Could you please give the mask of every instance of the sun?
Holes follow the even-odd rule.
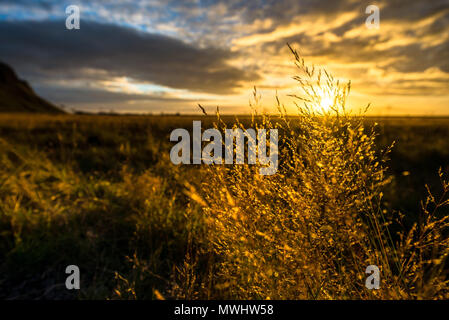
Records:
[[[313,98],[313,109],[314,109],[319,112],[327,112],[331,111],[334,107],[335,99],[335,92],[332,91],[334,90],[327,90],[324,88],[318,86],[314,88],[313,93],[314,93]]]
[[[322,110],[330,110],[333,105],[334,102],[332,98],[327,95],[323,96],[321,96],[319,106]]]
[[[334,102],[330,97],[326,96],[321,98],[321,107],[325,110],[329,110],[332,106],[334,103]]]

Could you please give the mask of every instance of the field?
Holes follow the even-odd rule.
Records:
[[[304,294],[296,294],[294,290],[283,292],[245,291],[234,277],[226,278],[226,272],[233,273],[230,266],[221,263],[228,258],[211,245],[209,216],[203,212],[202,200],[195,190],[209,177],[203,166],[193,165],[175,166],[170,162],[169,153],[173,143],[169,141],[170,132],[176,128],[191,128],[193,119],[202,120],[203,128],[211,127],[215,117],[195,116],[29,115],[5,114],[0,116],[0,299],[70,299],[241,298],[436,298],[446,295],[446,288],[432,293],[409,286],[409,291],[402,289],[393,294],[383,293],[356,294],[360,289],[334,292],[308,289]],[[422,213],[420,202],[426,199],[426,183],[436,196],[443,191],[438,174],[439,167],[447,173],[449,169],[449,118],[365,118],[364,123],[368,129],[377,121],[375,143],[377,152],[396,141],[389,157],[380,205],[385,212],[404,214],[403,229],[410,230]],[[79,266],[81,271],[81,290],[71,291],[65,289],[65,267],[72,264]],[[263,273],[274,280],[277,270],[263,271],[254,267],[243,272]],[[235,117],[223,117],[224,122],[232,123]],[[249,122],[249,118],[241,117],[242,122]],[[210,195],[219,191],[209,188]],[[276,285],[265,280],[264,285]]]

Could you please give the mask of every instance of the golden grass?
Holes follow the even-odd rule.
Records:
[[[390,147],[380,153],[376,152],[374,128],[365,128],[363,114],[353,115],[344,108],[350,89],[350,83],[342,85],[324,70],[317,70],[307,66],[302,58],[292,49],[300,75],[294,78],[299,82],[302,95],[294,95],[298,100],[298,117],[288,117],[278,98],[279,115],[275,117],[263,114],[260,118],[253,118],[252,128],[276,128],[281,132],[280,165],[278,173],[272,176],[259,176],[256,167],[246,165],[234,166],[211,166],[206,168],[207,178],[195,189],[190,188],[191,198],[202,205],[209,230],[208,239],[211,249],[217,256],[214,267],[214,276],[205,280],[213,282],[215,295],[222,298],[237,299],[425,299],[449,297],[446,262],[448,251],[448,217],[439,217],[436,212],[448,203],[446,197],[449,187],[440,171],[444,193],[438,201],[429,193],[418,222],[408,230],[397,228],[405,217],[387,211],[382,205],[383,190],[389,181],[386,175],[386,162]],[[379,290],[369,290],[365,287],[366,267],[373,264],[381,269],[381,286]],[[332,105],[321,108],[324,92],[333,101]],[[212,285],[198,285],[200,296],[205,294],[201,292]],[[223,129],[227,126],[218,117],[216,126]],[[255,91],[255,108],[259,99]]]

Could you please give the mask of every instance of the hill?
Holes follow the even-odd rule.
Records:
[[[26,81],[19,79],[13,69],[5,63],[0,62],[0,112],[19,112],[42,113],[63,113],[63,111],[49,102],[38,96],[29,85]]]

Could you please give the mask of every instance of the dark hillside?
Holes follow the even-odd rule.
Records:
[[[63,111],[40,97],[36,94],[26,81],[19,79],[13,69],[5,63],[0,62],[0,112],[19,112],[42,113],[62,113]]]

